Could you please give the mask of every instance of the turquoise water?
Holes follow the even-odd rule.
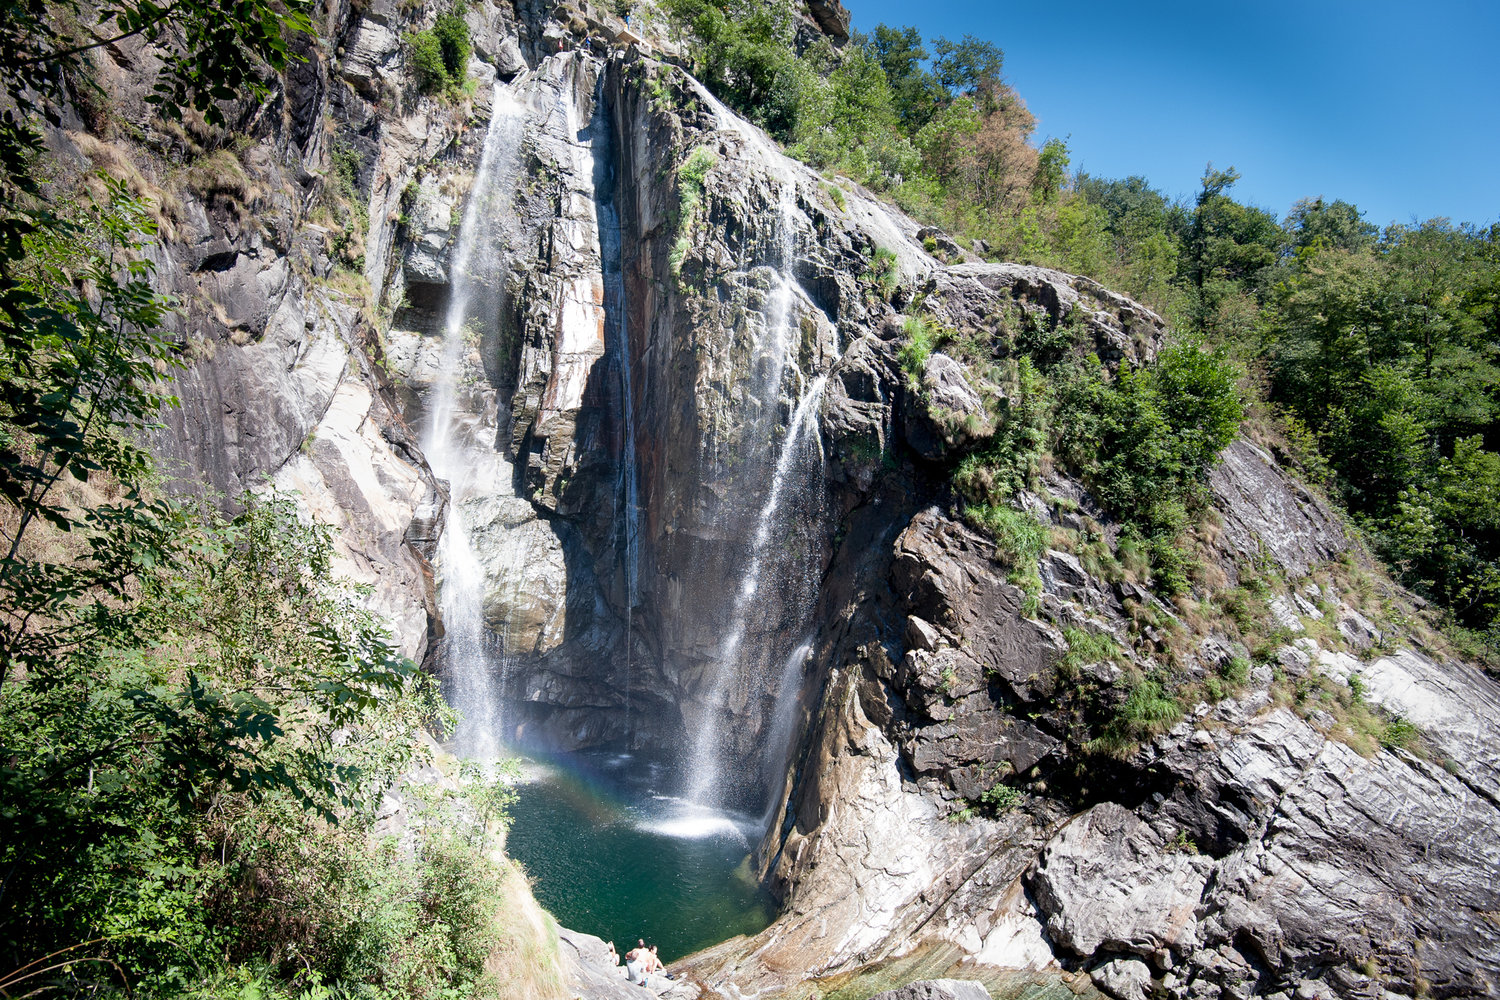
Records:
[[[658,771],[625,755],[526,765],[528,780],[519,786],[506,850],[532,876],[535,896],[564,926],[614,941],[621,954],[641,938],[658,946],[662,960],[669,962],[737,934],[756,934],[774,918],[774,904],[750,874],[749,855],[760,832],[755,819],[698,809],[656,791]]]

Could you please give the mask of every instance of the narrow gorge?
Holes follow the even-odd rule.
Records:
[[[1158,314],[1090,279],[1039,266],[990,261],[853,182],[795,160],[696,80],[680,33],[642,3],[628,26],[608,5],[481,0],[460,8],[473,42],[469,91],[457,99],[415,95],[403,40],[437,13],[393,0],[320,4],[316,31],[262,106],[241,108],[232,168],[179,193],[153,255],[158,283],[182,302],[175,332],[191,357],[152,447],[178,492],[229,496],[274,485],[335,530],[335,563],[463,717],[443,751],[484,765],[522,754],[526,770],[580,781],[578,816],[626,815],[654,837],[730,845],[706,879],[738,879],[734,907],[767,906],[681,958],[670,996],[825,997],[942,974],[982,980],[996,997],[1494,997],[1500,985],[1500,688],[1493,675],[1450,654],[1421,624],[1422,601],[1389,582],[1324,498],[1301,483],[1274,441],[1239,435],[1213,461],[1193,530],[1196,576],[1176,595],[1152,584],[1130,527],[1066,461],[1023,448],[1038,366],[1096,365],[1106,380],[1149,367],[1178,341]],[[94,138],[77,114],[49,135],[67,169],[153,177],[165,171],[142,142]],[[600,971],[599,926],[562,931],[571,996],[647,996]],[[1012,497],[987,523],[954,482],[1010,448],[1025,454]],[[835,0],[797,5],[799,39],[847,44],[848,12]],[[129,41],[101,59],[109,100],[129,110],[145,98]],[[1420,742],[1361,745],[1348,713],[1415,726]],[[382,817],[398,832],[416,793],[396,788]],[[1183,700],[1147,723],[1131,713],[1165,691]],[[945,331],[927,351],[913,351],[914,328]],[[541,898],[559,867],[532,868]]]

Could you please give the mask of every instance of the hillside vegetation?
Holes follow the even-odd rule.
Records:
[[[1492,663],[1500,646],[1500,397],[1500,228],[1437,219],[1378,228],[1347,201],[1316,196],[1295,203],[1285,216],[1234,199],[1237,171],[1207,167],[1195,197],[1174,201],[1141,177],[1107,179],[1070,171],[1067,146],[1055,137],[1036,147],[1033,118],[1003,76],[1003,53],[994,43],[969,36],[925,42],[916,28],[880,26],[839,51],[824,38],[799,47],[794,11],[775,0],[665,0],[664,6],[690,40],[692,67],[722,100],[763,126],[797,158],[882,193],[920,220],[945,228],[975,257],[1048,265],[1094,278],[1151,306],[1219,364],[1232,366],[1251,433],[1339,502],[1403,583],[1446,608],[1450,635],[1464,652]],[[1209,461],[1201,447],[1222,443],[1228,402],[1208,403],[1210,423],[1179,409],[1175,443],[1151,429],[1173,429],[1139,407],[1161,375],[1120,378],[1071,371],[1063,380],[1068,412],[1087,395],[1105,427],[1055,433],[1048,450],[1107,468],[1082,471],[1119,515],[1139,523],[1166,580],[1181,584],[1165,542],[1177,537],[1183,519],[1139,499],[1165,492],[1187,500]],[[1116,436],[1153,444],[1086,457],[1067,442],[1096,441],[1112,427]],[[909,357],[930,349],[934,331],[913,324]],[[1222,380],[1193,360],[1202,390]],[[976,499],[990,505],[1005,498],[990,482]],[[1048,367],[1042,353],[1021,346],[1036,371]]]

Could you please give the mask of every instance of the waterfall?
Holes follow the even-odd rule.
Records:
[[[786,658],[779,678],[775,706],[762,760],[762,779],[769,790],[777,791],[776,783],[781,780],[788,763],[793,745],[794,726],[802,673],[813,651],[812,640],[808,639],[796,646]],[[781,794],[768,795],[766,806],[759,825],[761,829],[769,829],[776,816],[782,801]]]
[[[496,685],[493,642],[487,639],[483,611],[487,575],[474,549],[469,520],[470,501],[493,489],[503,471],[503,461],[494,450],[495,415],[492,406],[473,404],[478,391],[466,377],[469,326],[471,309],[478,293],[496,287],[499,258],[493,214],[503,208],[519,164],[518,150],[524,111],[508,88],[497,86],[480,160],[450,260],[450,298],[443,326],[442,362],[432,388],[422,447],[434,475],[449,484],[450,506],[447,524],[439,543],[440,603],[445,632],[441,649],[450,702],[463,716],[454,742],[463,755],[489,761],[498,757],[503,723],[501,704],[505,665],[502,661],[500,683]],[[475,451],[483,451],[492,461],[475,461]]]
[[[713,804],[721,795],[725,766],[716,710],[729,684],[740,673],[742,648],[750,617],[761,594],[762,579],[770,549],[772,530],[782,522],[782,509],[796,481],[812,472],[820,474],[823,460],[821,441],[817,435],[817,417],[827,378],[819,375],[802,395],[795,409],[776,464],[769,491],[759,513],[752,542],[750,563],[735,589],[728,630],[717,657],[717,668],[692,746],[692,775],[686,798],[697,805]],[[775,695],[776,705],[772,720],[791,708],[783,708],[788,698],[794,703],[797,696],[796,684],[785,684],[786,668]],[[805,455],[815,445],[816,466],[810,470]],[[768,745],[766,749],[774,754],[781,751]]]
[[[624,720],[627,743],[630,735],[630,714],[632,690],[631,663],[633,640],[634,611],[639,602],[640,506],[633,389],[631,379],[631,353],[621,254],[621,237],[618,211],[614,201],[613,169],[609,167],[604,178],[596,177],[595,192],[604,298],[606,351],[615,370],[619,390],[622,433],[620,466],[616,486],[616,509],[622,514],[615,521],[625,580],[624,699]],[[609,147],[611,140],[608,115],[595,113],[600,133],[593,137],[595,143]],[[601,75],[595,95],[602,95],[604,79]],[[595,162],[603,168],[612,162],[608,157]],[[595,98],[602,105],[602,96]]]

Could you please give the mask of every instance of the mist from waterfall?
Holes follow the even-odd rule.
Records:
[[[454,738],[455,749],[464,756],[491,761],[500,756],[503,727],[502,697],[505,663],[494,640],[487,634],[483,613],[487,576],[474,548],[467,512],[471,500],[495,487],[506,468],[494,445],[497,417],[492,400],[487,405],[465,359],[472,349],[470,325],[486,318],[470,315],[482,292],[496,288],[502,277],[493,214],[502,210],[519,166],[519,142],[524,111],[508,88],[497,86],[486,138],[450,261],[450,297],[444,321],[441,362],[431,390],[422,447],[434,475],[448,482],[450,505],[438,552],[439,592],[444,633],[440,650],[449,701],[463,716]],[[476,461],[476,454],[485,455],[490,461]]]

